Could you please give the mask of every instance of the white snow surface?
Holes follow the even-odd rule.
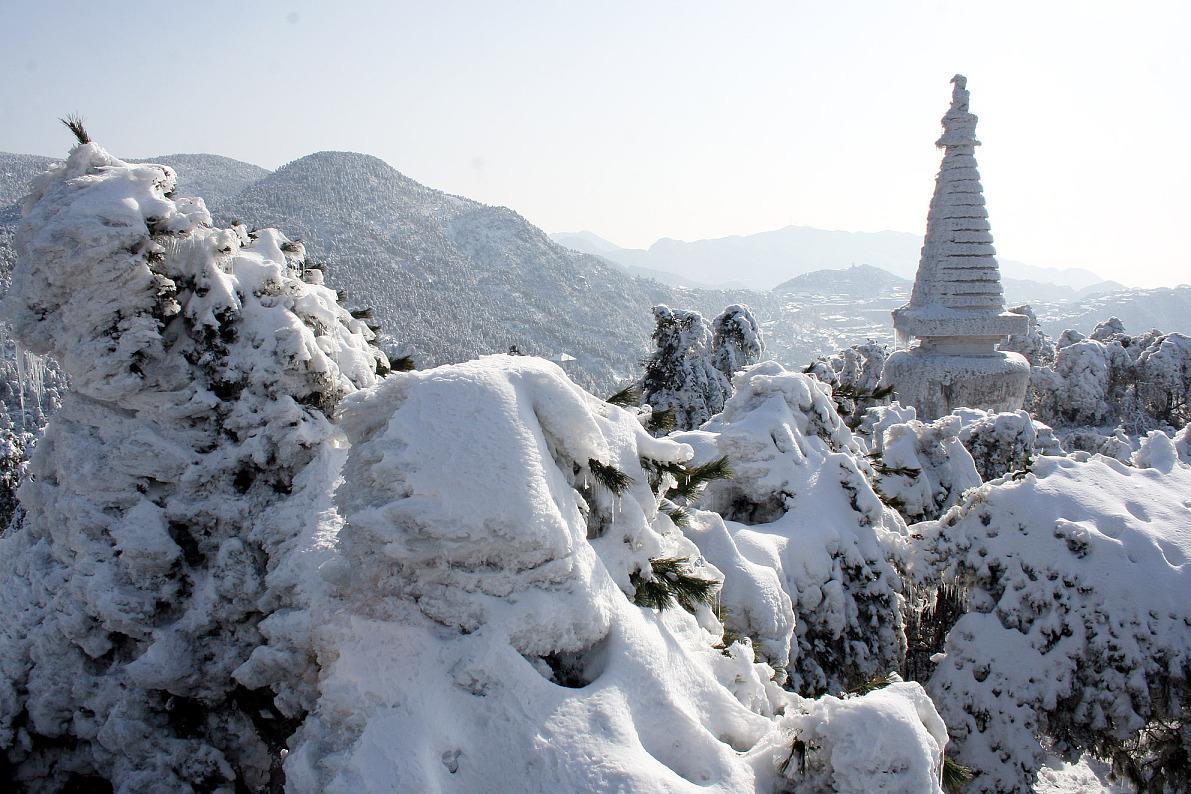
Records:
[[[1173,707],[1157,695],[1167,684],[1179,686],[1191,657],[1191,581],[1185,574],[1191,555],[1191,467],[1176,460],[1169,439],[1160,433],[1148,439],[1141,454],[1150,468],[1135,468],[1104,456],[1040,457],[1029,474],[984,485],[938,521],[913,525],[922,538],[920,562],[934,568],[929,575],[969,584],[971,609],[949,633],[943,657],[928,686],[959,747],[959,759],[984,773],[969,787],[972,792],[1025,791],[1046,755],[1035,736],[1047,734],[1077,753],[1097,734],[1121,740]]]

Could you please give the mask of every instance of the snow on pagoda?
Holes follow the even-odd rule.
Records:
[[[934,419],[962,406],[1000,412],[1021,409],[1029,379],[1029,365],[1021,355],[996,350],[1008,335],[1026,333],[1027,317],[1006,312],[997,261],[975,156],[977,117],[968,111],[969,99],[965,76],[955,75],[951,107],[942,120],[943,134],[936,145],[945,150],[930,207],[926,234],[910,302],[892,312],[900,348],[903,340],[918,339],[918,345],[892,353],[883,370],[882,383],[893,387],[896,400],[914,406],[920,419]]]

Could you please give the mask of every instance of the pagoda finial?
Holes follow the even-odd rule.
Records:
[[[967,79],[963,74],[956,74],[952,79],[953,86],[951,106],[942,120],[944,131],[942,136],[936,143],[937,147],[981,145],[974,135],[978,117],[969,112],[969,92],[966,87]]]

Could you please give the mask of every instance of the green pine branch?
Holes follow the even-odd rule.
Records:
[[[677,527],[684,528],[690,526],[690,513],[683,507],[675,504],[667,500],[663,500],[662,504],[658,508],[666,514]]]
[[[644,424],[646,430],[652,434],[672,432],[676,428],[677,420],[674,409],[654,409],[651,414]]]
[[[713,480],[722,479],[730,479],[733,475],[728,459],[724,456],[699,466],[691,468],[686,468],[678,478],[678,482],[673,491],[674,495],[680,497],[689,502],[697,499],[704,486]]]
[[[660,610],[669,608],[677,604],[689,612],[694,612],[700,604],[711,604],[720,585],[717,580],[703,578],[689,572],[689,558],[655,558],[650,560],[650,571],[647,577],[638,572],[631,575],[630,579],[635,589],[633,601],[639,606]]]
[[[864,695],[890,685],[900,680],[896,674],[892,672],[888,672],[876,675],[846,690],[846,694],[857,695]]]
[[[972,770],[949,757],[944,754],[942,773],[942,782],[944,790],[950,794],[961,794],[974,777]]]
[[[877,463],[873,468],[878,474],[889,476],[904,476],[915,480],[922,472],[921,468],[903,467],[890,466],[883,463]]]
[[[60,120],[74,135],[80,145],[83,144],[91,143],[92,139],[85,128],[83,120],[76,114],[69,114]]]
[[[626,386],[605,400],[607,403],[624,408],[633,408],[639,405],[641,400],[641,390],[639,385],[634,383]]]
[[[618,496],[630,487],[634,481],[632,477],[610,465],[601,462],[593,458],[588,460],[588,466],[593,479],[614,495]]]

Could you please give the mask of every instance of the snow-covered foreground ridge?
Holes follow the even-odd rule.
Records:
[[[501,356],[378,380],[386,364],[368,332],[302,262],[302,248],[274,230],[215,229],[201,201],[170,199],[175,175],[166,167],[122,163],[88,142],[39,180],[25,206],[8,316],[21,343],[62,363],[73,389],[49,425],[19,496],[27,514],[0,538],[0,738],[6,773],[21,787],[40,792],[108,782],[118,791],[340,790],[938,791],[946,729],[920,685],[898,682],[865,696],[808,700],[782,689],[748,642],[731,638],[703,598],[656,609],[676,578],[718,591],[725,580],[659,506],[692,454],[691,446],[645,433],[636,415],[583,392],[558,367],[538,359]],[[793,627],[790,598],[778,586],[751,612],[758,623]],[[739,554],[725,554],[745,589],[774,577]],[[718,515],[690,507],[692,523],[723,528]]]

